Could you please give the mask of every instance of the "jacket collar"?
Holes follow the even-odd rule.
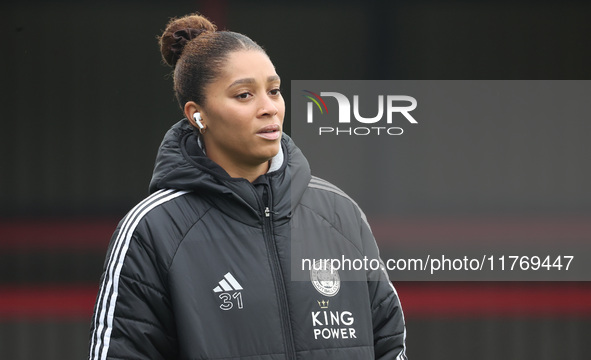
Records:
[[[159,149],[150,186],[151,193],[164,188],[170,188],[194,191],[197,195],[207,199],[223,212],[240,221],[262,221],[262,207],[267,206],[262,200],[254,185],[245,179],[230,177],[224,169],[207,157],[199,145],[197,136],[193,128],[185,118],[174,125],[166,134]],[[273,160],[269,171],[254,183],[268,184],[271,204],[275,219],[288,218],[303,194],[311,178],[309,163],[288,135],[283,134],[281,141],[281,151]]]

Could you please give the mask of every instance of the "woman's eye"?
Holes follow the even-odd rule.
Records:
[[[277,89],[274,89],[270,91],[270,94],[274,96],[278,95],[282,92],[281,91],[278,87]]]
[[[241,99],[248,99],[251,95],[250,93],[246,92],[244,93],[242,93],[236,96],[236,98]]]

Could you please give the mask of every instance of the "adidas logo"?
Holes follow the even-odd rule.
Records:
[[[219,286],[217,286],[212,290],[216,293],[222,292],[233,291],[243,290],[243,288],[233,276],[229,271],[227,274],[225,274],[223,279],[219,282]]]

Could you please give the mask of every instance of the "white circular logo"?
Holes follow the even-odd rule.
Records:
[[[311,281],[317,291],[322,294],[326,296],[331,297],[337,294],[340,288],[340,279],[337,270],[333,270],[330,262],[318,260],[316,260],[310,271],[310,275]]]

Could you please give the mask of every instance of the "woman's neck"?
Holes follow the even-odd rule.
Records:
[[[262,163],[253,165],[242,163],[235,163],[226,159],[226,158],[212,151],[208,152],[206,150],[205,144],[200,137],[198,143],[205,155],[222,167],[232,178],[244,178],[251,182],[255,181],[258,177],[268,172],[271,161],[266,161]]]
[[[247,166],[243,165],[227,164],[223,165],[218,163],[231,177],[236,178],[244,178],[251,182],[255,181],[258,177],[268,172],[270,162],[267,161],[257,166]]]

